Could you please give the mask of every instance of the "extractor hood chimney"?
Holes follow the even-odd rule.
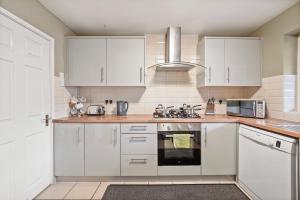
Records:
[[[166,43],[165,50],[166,48],[165,59],[165,63],[160,63],[153,66],[155,66],[157,71],[187,71],[197,66],[205,67],[195,63],[189,62],[185,62],[181,61],[181,27],[168,27],[168,28],[166,36]]]

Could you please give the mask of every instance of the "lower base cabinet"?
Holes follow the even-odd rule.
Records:
[[[158,167],[157,154],[157,135],[156,124],[131,124],[109,123],[56,123],[54,126],[55,133],[54,134],[55,176],[146,176],[169,175],[237,175],[237,123],[202,123],[201,148],[201,166],[190,166],[189,174],[184,174],[184,170],[177,171],[171,167]],[[123,126],[123,130],[121,134],[121,126]]]
[[[157,176],[157,155],[122,155],[121,158],[121,172],[122,176]]]
[[[203,123],[202,126],[201,149],[201,163],[202,175],[237,175],[237,123]]]
[[[78,123],[69,123],[71,124],[65,123],[56,123],[54,126],[54,172],[55,176],[84,176],[84,124]]]
[[[86,124],[85,127],[85,176],[120,176],[120,124]]]

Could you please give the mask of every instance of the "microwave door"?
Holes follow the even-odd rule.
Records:
[[[239,116],[241,115],[240,104],[240,102],[238,101],[231,101],[233,102],[228,102],[227,105],[227,113],[228,115]]]
[[[242,116],[249,117],[255,117],[255,109],[256,111],[255,101],[242,101],[241,104],[240,109],[240,113]]]

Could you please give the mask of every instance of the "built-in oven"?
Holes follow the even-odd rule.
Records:
[[[201,123],[159,123],[158,126],[158,166],[187,166],[191,165],[196,166],[201,166]]]

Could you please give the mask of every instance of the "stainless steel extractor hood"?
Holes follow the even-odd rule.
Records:
[[[167,33],[166,36],[166,45],[165,49],[166,49],[165,59],[165,63],[159,63],[155,65],[152,66],[156,68],[157,71],[187,71],[197,66],[203,67],[205,67],[201,65],[196,63],[189,62],[185,62],[181,61],[181,27],[168,27]]]

